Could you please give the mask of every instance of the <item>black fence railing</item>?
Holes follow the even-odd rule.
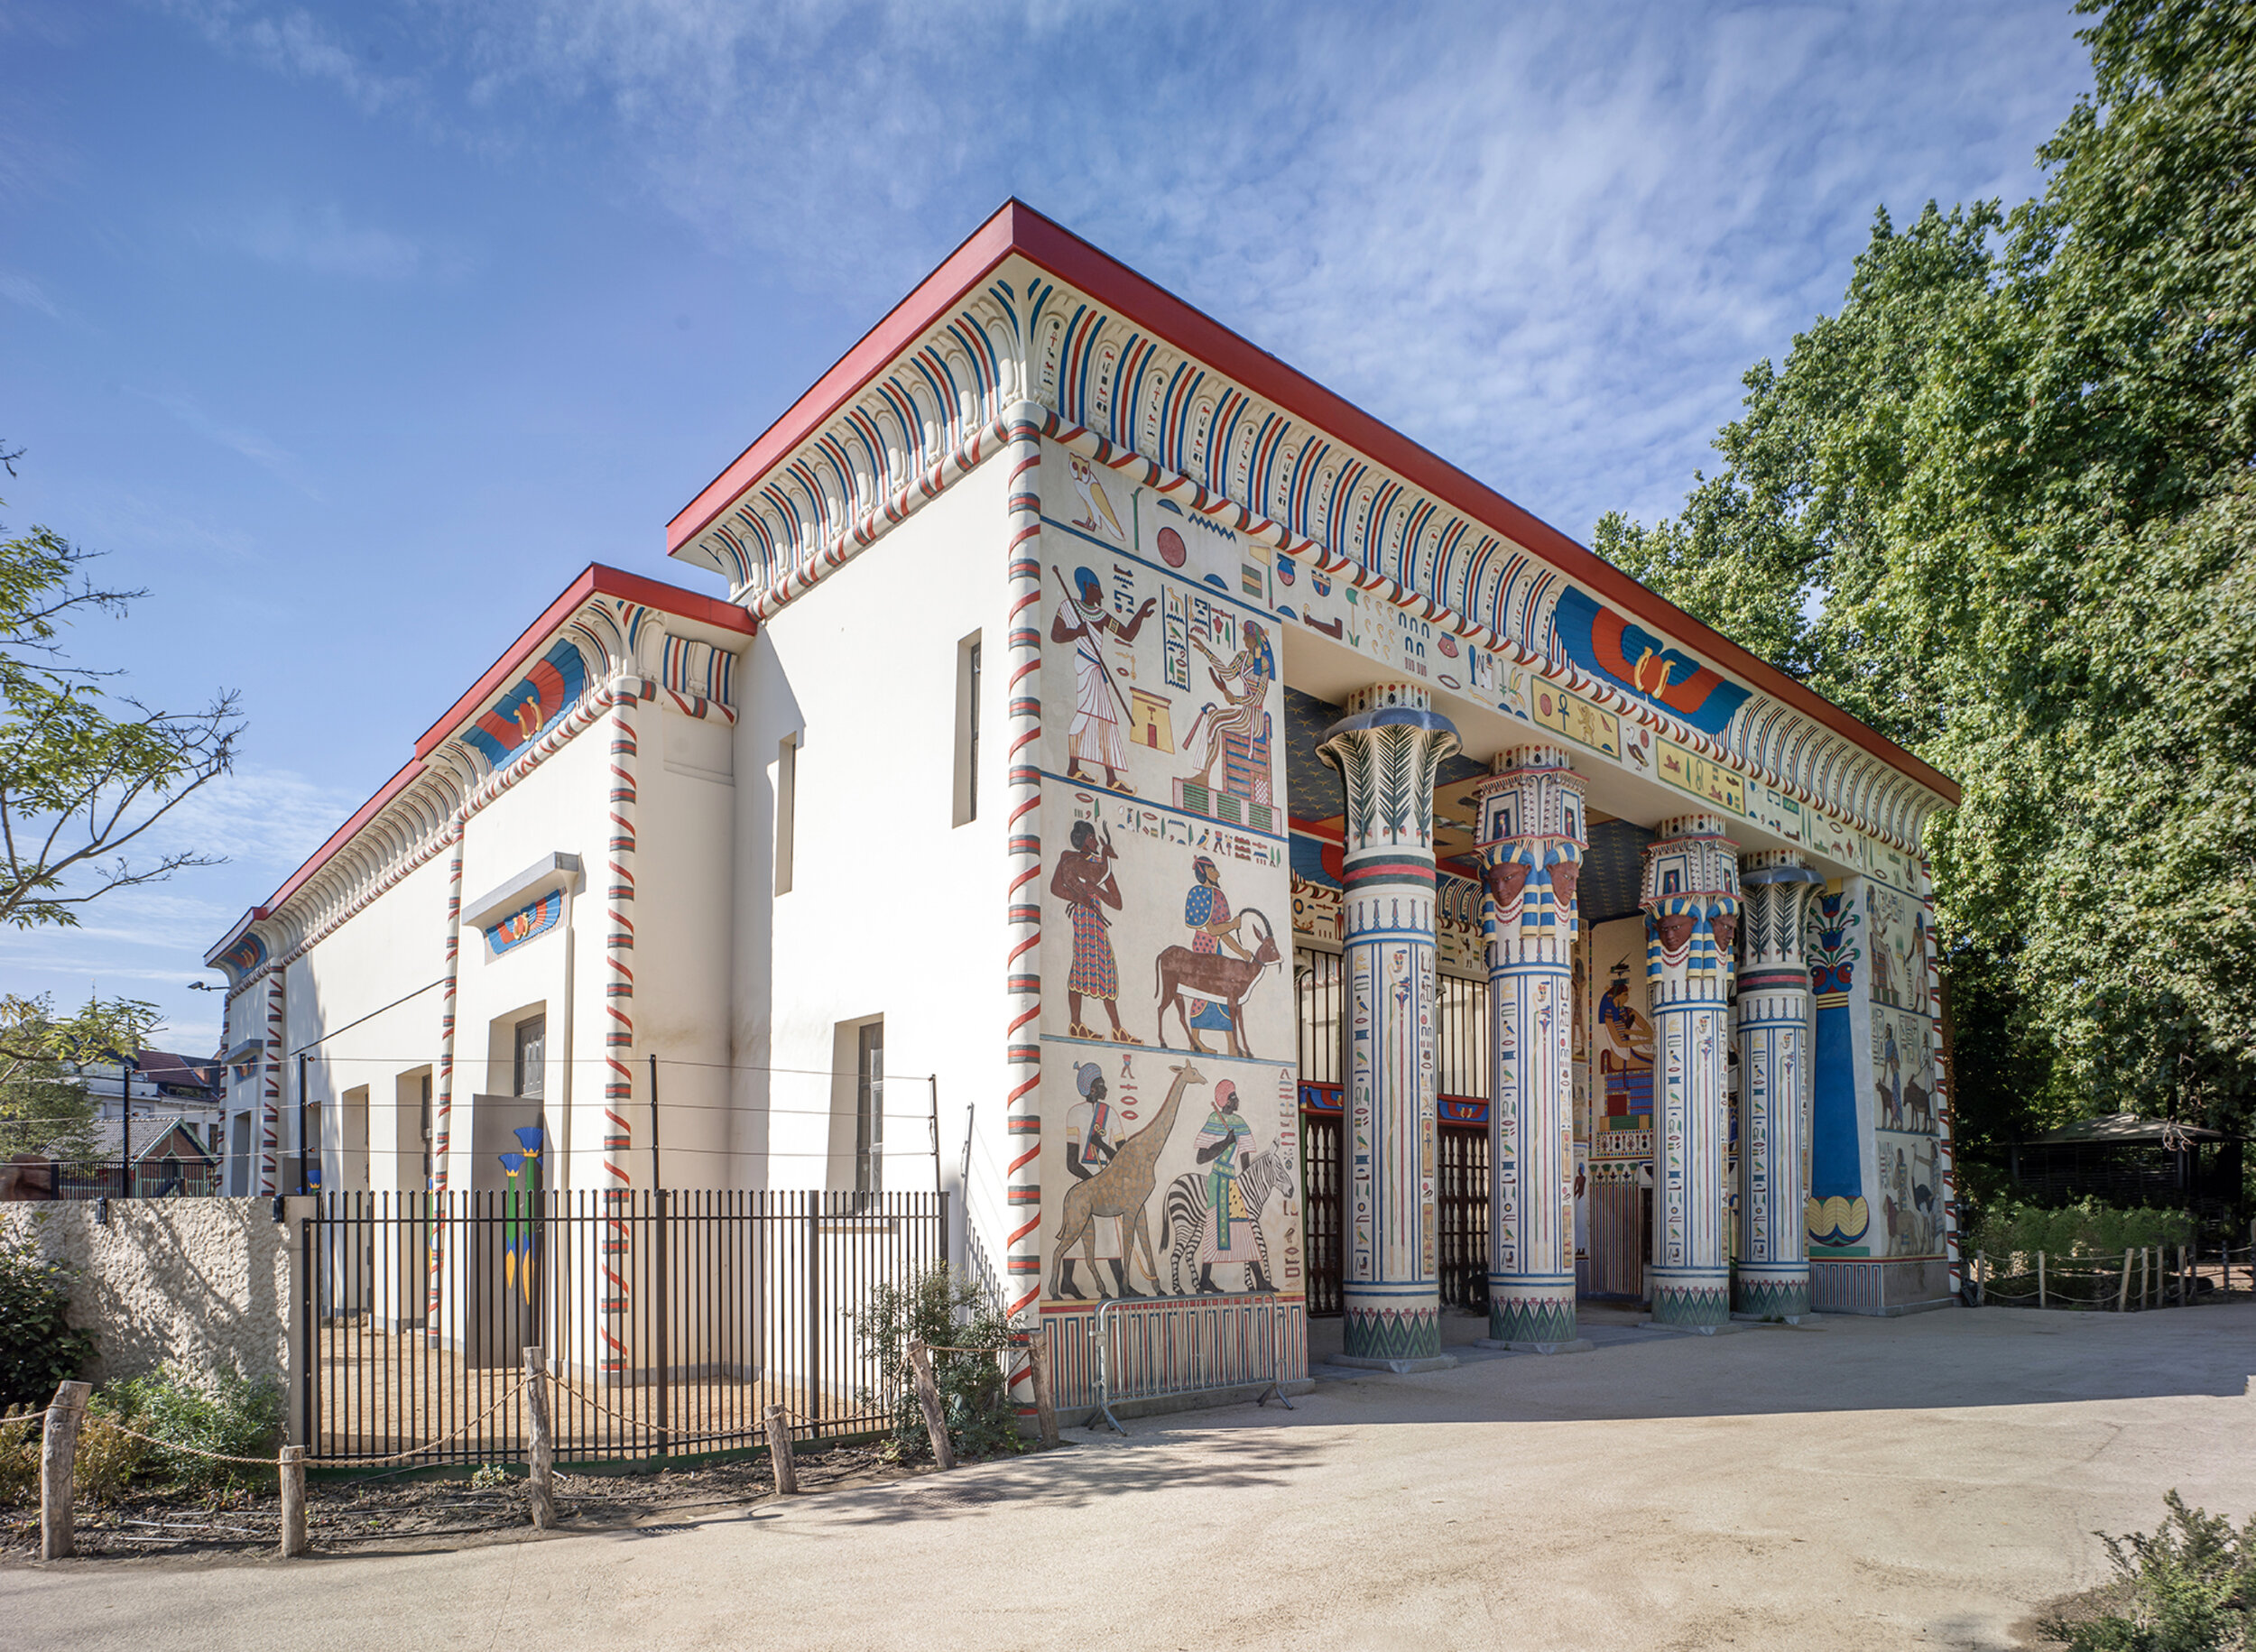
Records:
[[[529,1444],[523,1394],[523,1348],[543,1349],[558,1461],[646,1460],[718,1452],[762,1443],[767,1406],[782,1404],[800,1439],[874,1431],[888,1423],[901,1373],[882,1370],[855,1332],[855,1319],[879,1285],[903,1285],[948,1256],[946,1195],[666,1190],[632,1193],[328,1194],[300,1227],[306,1304],[301,1394],[310,1457],[320,1462],[481,1463],[522,1460]]]
[[[223,1191],[223,1167],[212,1162],[165,1158],[132,1162],[94,1160],[71,1162],[22,1160],[0,1166],[0,1201],[82,1201],[111,1198],[217,1197]]]

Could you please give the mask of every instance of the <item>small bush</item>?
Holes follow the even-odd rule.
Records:
[[[21,1406],[45,1407],[61,1381],[74,1380],[96,1350],[93,1337],[69,1325],[67,1317],[71,1274],[61,1263],[41,1257],[26,1237],[0,1237],[0,1410]]]
[[[0,1428],[0,1506],[37,1502],[39,1493],[39,1469],[42,1433],[42,1424],[35,1422]],[[39,1417],[43,1413],[28,1407],[9,1407],[3,1420],[26,1416]]]
[[[137,1430],[171,1444],[227,1456],[273,1457],[283,1426],[281,1384],[273,1380],[255,1381],[225,1371],[199,1376],[170,1363],[157,1373],[113,1384],[105,1392],[118,1418]],[[224,1463],[187,1451],[149,1447],[148,1464],[175,1485],[188,1489],[208,1489],[260,1477],[260,1470],[249,1465]]]
[[[2041,1624],[2045,1634],[2078,1652],[2241,1652],[2251,1646],[2256,1625],[2256,1516],[2236,1532],[2228,1519],[2187,1508],[2175,1490],[2166,1495],[2167,1519],[2157,1532],[2114,1537],[2101,1533],[2118,1578],[2113,1592],[2126,1608],[2073,1621],[2056,1617]]]
[[[148,1447],[122,1430],[116,1408],[104,1394],[97,1393],[82,1417],[75,1447],[74,1484],[77,1495],[88,1502],[114,1501],[125,1494],[144,1460]]]
[[[953,1447],[961,1458],[976,1458],[1025,1450],[995,1352],[1014,1340],[1011,1324],[972,1281],[937,1263],[906,1286],[881,1285],[870,1293],[856,1320],[855,1333],[864,1350],[893,1379],[889,1449],[901,1460],[930,1454],[929,1438],[907,1363],[907,1345],[913,1337],[933,1346],[976,1350],[971,1352],[933,1352],[931,1359]],[[864,1389],[856,1394],[860,1404],[874,1407],[884,1403],[883,1396]]]

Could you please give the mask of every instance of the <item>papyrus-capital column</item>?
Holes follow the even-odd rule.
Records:
[[[1708,1329],[1729,1321],[1730,1299],[1723,1165],[1728,1125],[1729,987],[1740,902],[1736,844],[1725,837],[1722,817],[1701,812],[1663,820],[1643,854],[1641,901],[1647,918],[1647,975],[1655,1033],[1655,1205],[1650,1282],[1652,1316],[1657,1323]]]
[[[1576,930],[1576,887],[1586,843],[1584,784],[1564,748],[1539,743],[1502,752],[1477,788],[1479,837],[1486,894],[1483,910],[1491,989],[1491,1162],[1490,1338],[1513,1346],[1549,1351],[1576,1342],[1572,1162],[1572,950]]]
[[[1760,851],[1740,857],[1743,906],[1737,1005],[1742,1079],[1741,1251],[1734,1275],[1733,1309],[1756,1317],[1796,1319],[1809,1312],[1809,1269],[1804,1232],[1811,1105],[1810,1000],[1804,925],[1819,877],[1801,854],[1791,851]]]
[[[1341,775],[1345,802],[1343,944],[1347,1009],[1347,1208],[1343,1261],[1344,1359],[1403,1369],[1440,1357],[1436,1190],[1436,972],[1433,793],[1439,763],[1459,748],[1456,731],[1419,685],[1384,684],[1356,691],[1317,749]]]

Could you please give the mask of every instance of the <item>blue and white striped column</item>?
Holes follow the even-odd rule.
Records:
[[[1440,1360],[1438,1260],[1435,879],[1432,793],[1440,761],[1458,749],[1456,732],[1416,684],[1387,684],[1356,691],[1317,749],[1343,779],[1345,801],[1344,961],[1348,1021],[1346,1218],[1343,1261],[1343,1361],[1408,1371]]]
[[[1501,753],[1478,788],[1479,848],[1484,870],[1484,922],[1491,991],[1492,1061],[1490,1102],[1492,1227],[1488,1286],[1491,1341],[1546,1353],[1577,1346],[1573,1214],[1572,950],[1576,930],[1576,886],[1586,843],[1583,782],[1563,748],[1534,744]]]
[[[1820,881],[1803,856],[1792,851],[1761,851],[1740,857],[1743,900],[1737,1008],[1742,1075],[1741,1251],[1734,1275],[1733,1310],[1752,1317],[1796,1320],[1810,1311],[1809,1268],[1805,1234],[1811,1096],[1810,980],[1803,935],[1810,900]]]
[[[1720,817],[1703,813],[1665,819],[1643,854],[1641,901],[1647,918],[1647,974],[1655,1035],[1655,1214],[1649,1281],[1654,1323],[1711,1331],[1730,1319],[1730,1269],[1724,1179],[1728,1111],[1730,1014],[1727,1000],[1739,905],[1736,850]]]

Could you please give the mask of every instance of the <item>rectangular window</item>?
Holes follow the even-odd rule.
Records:
[[[869,1194],[882,1193],[884,1123],[883,1026],[882,1019],[859,1028],[856,1086],[855,1158],[855,1191]]]
[[[774,893],[779,896],[790,892],[792,886],[795,823],[796,785],[796,756],[800,736],[796,733],[783,738],[779,746],[774,789]]]
[[[545,1059],[545,1016],[537,1016],[517,1022],[514,1031],[513,1094],[519,1097],[538,1098],[543,1095]]]
[[[953,824],[959,826],[977,818],[983,652],[980,633],[975,632],[959,642],[957,697]]]

